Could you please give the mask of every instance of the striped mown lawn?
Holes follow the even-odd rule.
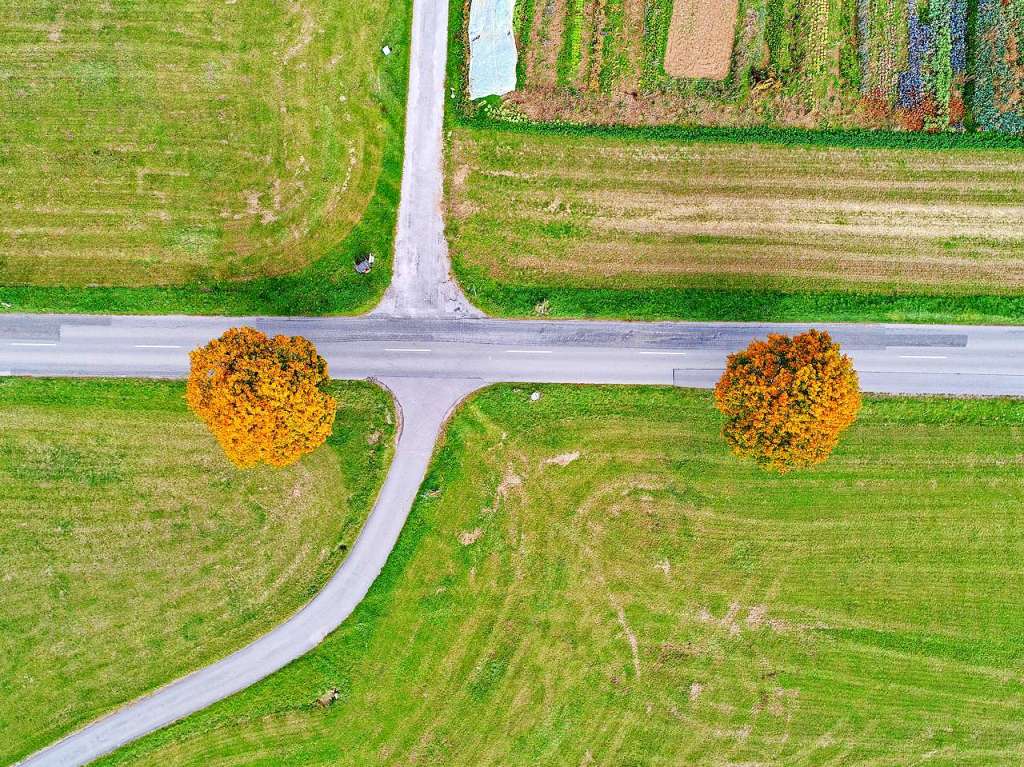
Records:
[[[398,547],[364,604],[319,649],[257,686],[107,759],[103,765],[320,765],[423,764],[480,766],[590,765],[865,764],[1006,765],[1024,758],[1022,606],[1024,401],[868,397],[862,415],[827,465],[779,478],[732,458],[719,435],[720,421],[708,392],[665,389],[544,386],[540,401],[530,401],[531,388],[500,386],[481,392],[456,414]],[[336,686],[341,699],[325,711],[312,705],[317,696]]]
[[[292,273],[335,249],[360,219],[376,187],[385,152],[390,81],[383,77],[382,41],[398,45],[405,13],[394,2],[305,0],[301,3],[209,0],[152,0],[132,2],[26,0],[0,5],[0,286],[161,286]]]
[[[340,410],[330,442],[288,470],[236,470],[184,403],[184,384],[122,380],[0,379],[0,763],[7,764],[149,690],[226,655],[284,620],[315,593],[340,562],[362,525],[390,461],[393,426],[391,399],[380,388],[364,383],[334,384]]]
[[[449,235],[456,268],[471,294],[492,312],[517,314],[533,307],[515,299],[516,292],[542,297],[550,289],[551,313],[646,316],[636,293],[646,291],[730,291],[803,295],[791,316],[748,316],[743,295],[711,316],[702,316],[685,295],[655,314],[690,319],[917,319],[994,321],[1024,321],[1019,299],[1024,289],[1024,191],[1019,170],[1022,156],[1017,150],[939,150],[679,141],[462,128],[453,132],[449,162]],[[1004,297],[988,310],[976,308],[977,296]]]

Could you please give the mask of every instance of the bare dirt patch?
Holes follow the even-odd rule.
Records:
[[[544,461],[544,465],[556,465],[564,467],[579,459],[581,454],[578,450],[549,458]]]
[[[641,671],[637,637],[627,621],[623,606],[610,596],[611,603],[616,612],[618,620],[629,646],[633,665],[636,674],[639,678]]]
[[[727,77],[731,60],[738,8],[738,0],[675,0],[664,63],[666,73],[674,77],[722,80]]]

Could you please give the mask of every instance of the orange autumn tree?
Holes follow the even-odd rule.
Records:
[[[302,337],[277,335],[272,339],[251,327],[229,329],[219,338],[191,352],[191,370],[186,389],[186,399],[190,407],[209,428],[230,460],[238,467],[247,468],[262,462],[278,468],[291,464],[323,443],[331,433],[336,411],[336,401],[322,389],[328,381],[328,366],[310,341]]]
[[[854,422],[861,406],[858,377],[848,356],[842,354],[827,332],[812,330],[794,337],[772,333],[766,341],[755,341],[743,351],[729,356],[725,372],[715,388],[716,407],[728,418],[722,433],[735,455],[752,459],[760,465],[783,473],[823,462],[835,448],[842,432]]]

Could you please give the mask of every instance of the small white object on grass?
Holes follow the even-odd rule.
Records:
[[[385,45],[382,49],[383,54],[386,56],[390,56],[392,52],[392,50],[390,46]]]
[[[534,391],[530,396],[530,400],[534,402],[535,402],[541,399],[541,393],[538,391]]]

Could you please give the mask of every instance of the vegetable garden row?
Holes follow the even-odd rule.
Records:
[[[1024,134],[1024,0],[739,0],[728,73],[722,80],[674,78],[665,73],[665,53],[672,25],[679,22],[681,0],[517,0],[515,30],[520,57],[518,90],[505,99],[505,109],[532,120],[600,123],[750,126],[768,125],[813,128],[872,128],[930,132],[976,130]],[[714,3],[705,3],[703,25],[717,18]],[[685,15],[692,24],[693,8]]]

